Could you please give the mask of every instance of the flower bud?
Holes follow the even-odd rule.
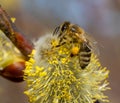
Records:
[[[1,76],[2,76],[7,79],[12,81],[17,82],[23,81],[23,75],[24,75],[23,71],[25,68],[25,62],[14,62],[14,63],[7,66],[2,70],[0,70],[0,72]]]

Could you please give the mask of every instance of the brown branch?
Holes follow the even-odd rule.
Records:
[[[26,58],[27,60],[28,58],[28,56],[31,52],[33,48],[32,42],[31,44],[28,40],[25,39],[27,38],[24,38],[22,33],[18,30],[14,23],[13,23],[8,15],[4,9],[0,6],[0,28],[5,34],[12,42],[21,52]]]

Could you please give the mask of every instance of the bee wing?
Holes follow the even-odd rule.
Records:
[[[92,51],[93,52],[97,55],[101,54],[100,53],[98,47],[98,42],[90,35],[86,32],[85,31],[85,36],[87,40],[89,45],[87,45]]]

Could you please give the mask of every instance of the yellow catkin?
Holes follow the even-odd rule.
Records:
[[[71,52],[74,54],[78,54],[78,52],[80,49],[80,47],[76,47],[76,46],[71,50],[71,46],[72,48],[73,44],[67,43],[61,46],[55,47],[57,39],[57,37],[55,41],[50,39],[52,43],[46,48],[45,46],[44,48],[44,43],[47,43],[48,39],[49,38],[44,39],[44,40],[43,44],[37,43],[40,44],[36,46],[35,49],[30,56],[30,60],[26,62],[26,68],[23,73],[25,73],[24,78],[27,83],[27,89],[25,93],[29,98],[31,103],[93,103],[97,100],[105,102],[108,102],[107,96],[105,96],[103,92],[109,88],[107,87],[109,83],[107,81],[109,71],[103,67],[101,65],[97,57],[94,53],[92,53],[91,60],[88,66],[85,67],[84,70],[80,67],[78,55],[71,57],[70,56]],[[43,51],[46,51],[51,52],[51,55],[45,54],[47,53]]]

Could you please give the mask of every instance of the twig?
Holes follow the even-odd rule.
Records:
[[[27,38],[24,38],[22,33],[17,29],[14,23],[13,23],[8,15],[4,9],[0,6],[0,28],[5,34],[12,42],[19,50],[25,57],[27,60],[28,58],[28,56],[31,52],[33,48],[33,47],[32,43],[28,42],[29,41],[25,39]]]

